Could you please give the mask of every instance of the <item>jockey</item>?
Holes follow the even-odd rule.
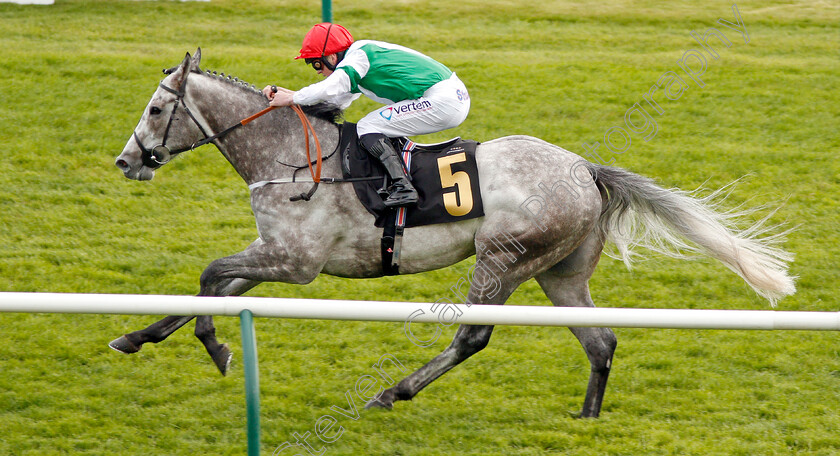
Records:
[[[275,93],[270,85],[262,91],[271,101],[271,106],[308,105],[327,102],[345,109],[362,94],[385,105],[362,118],[357,126],[360,143],[367,152],[382,162],[393,183],[388,189],[389,195],[384,204],[389,207],[409,205],[418,202],[418,195],[408,178],[401,159],[388,138],[434,133],[460,125],[466,119],[470,106],[470,100],[466,87],[450,69],[429,57],[406,47],[378,41],[366,40],[354,41],[348,30],[338,24],[322,23],[314,26],[305,36],[298,59],[302,58],[320,74],[324,75],[324,80],[296,91],[281,89]]]

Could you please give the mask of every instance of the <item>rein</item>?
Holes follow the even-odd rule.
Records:
[[[227,135],[237,129],[278,108],[277,106],[270,106],[213,135],[208,135],[205,130],[184,101],[186,79],[178,91],[161,83],[159,87],[173,94],[177,97],[169,118],[162,142],[149,149],[143,145],[135,130],[133,136],[141,151],[143,164],[149,168],[156,169],[167,163],[176,155],[210,143]],[[321,145],[316,133],[307,116],[299,105],[294,104],[290,106],[298,116],[303,127],[307,164],[313,184],[309,192],[290,197],[290,201],[310,200],[321,182],[330,183],[354,182],[360,180],[367,180],[371,178],[343,179],[321,177],[323,157]],[[205,137],[188,147],[174,150],[165,145],[178,106],[182,106],[185,111]],[[268,184],[291,183],[299,183],[304,182],[293,177],[289,179],[277,179],[269,181],[259,181],[248,186],[250,191]],[[310,146],[310,134],[315,145],[316,160],[312,160]]]
[[[303,126],[306,155],[309,170],[313,181],[313,185],[307,194],[302,193],[289,199],[292,201],[297,201],[301,200],[309,201],[317,189],[321,180],[322,160],[322,151],[318,137],[314,129],[300,106],[293,104],[292,108],[298,116]],[[311,158],[310,151],[309,136],[310,132],[314,140],[316,151],[316,162],[315,169],[313,169],[313,162]]]
[[[308,118],[300,106],[294,104],[290,106],[298,116],[304,129],[304,139],[306,155],[308,165],[312,179],[315,185],[308,195],[300,194],[301,198],[291,200],[296,201],[300,199],[309,200],[321,181],[322,157],[322,149],[317,135]],[[279,108],[276,106],[270,106],[246,118],[217,134],[207,137],[191,146],[190,150],[224,136],[231,132],[237,128],[246,125],[252,121],[273,110]],[[310,133],[314,141],[316,152],[315,167],[313,170],[313,161],[311,158],[309,138]]]
[[[297,201],[302,200],[309,201],[317,189],[321,179],[321,175],[323,156],[321,145],[316,133],[304,111],[299,105],[294,104],[290,106],[298,116],[304,131],[304,141],[308,168],[314,184],[312,188],[306,193],[302,193],[290,198],[291,201]],[[244,119],[230,127],[215,135],[207,137],[193,145],[190,149],[206,144],[226,135],[239,127],[244,126],[252,121],[273,110],[279,108],[276,106],[270,106]],[[316,159],[312,161],[310,150],[310,143],[309,139],[310,133],[315,145]],[[313,169],[313,162],[315,166]]]
[[[135,130],[133,133],[133,137],[141,150],[143,164],[149,168],[156,169],[169,162],[173,156],[210,143],[227,135],[238,128],[244,126],[278,107],[270,106],[213,135],[208,135],[205,130],[184,101],[186,79],[180,88],[176,90],[161,83],[159,87],[177,96],[165,130],[163,139],[161,143],[150,148],[143,145]],[[307,162],[314,185],[308,193],[299,195],[291,198],[292,202],[302,199],[308,201],[314,193],[321,181],[322,157],[321,145],[314,128],[300,106],[292,105],[291,107],[299,117],[304,130],[304,138]],[[170,129],[177,109],[180,104],[205,137],[188,147],[173,150],[166,145]],[[315,168],[311,157],[309,137],[310,133],[314,141],[316,151]]]
[[[161,88],[177,96],[177,98],[165,130],[163,139],[161,143],[149,149],[142,144],[135,130],[133,136],[141,150],[144,166],[155,169],[169,162],[173,156],[187,151],[191,151],[198,147],[205,145],[225,136],[238,128],[243,126],[277,108],[276,106],[270,106],[213,135],[208,134],[186,104],[184,100],[186,80],[179,91],[160,83]],[[194,143],[189,147],[173,150],[165,145],[177,109],[180,104],[190,118],[206,138]],[[307,139],[307,152],[308,148],[308,137]],[[301,109],[299,115],[303,114]],[[313,128],[309,125],[309,129]]]

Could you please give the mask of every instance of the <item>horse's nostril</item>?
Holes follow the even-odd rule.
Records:
[[[116,166],[120,169],[124,171],[130,168],[128,164],[125,160],[121,159],[118,159],[115,163]]]

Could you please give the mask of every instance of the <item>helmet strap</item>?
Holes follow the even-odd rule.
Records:
[[[327,31],[322,50],[321,58],[324,59],[325,55],[326,48],[329,42],[329,38],[331,30],[331,29],[333,25],[331,22],[329,26],[327,29]]]
[[[336,64],[331,64],[326,56],[321,58],[323,65],[331,71],[335,71],[337,66],[343,59],[345,55],[346,51],[341,51],[334,54],[336,57]]]

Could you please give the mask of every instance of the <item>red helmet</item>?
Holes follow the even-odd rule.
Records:
[[[304,37],[300,54],[296,59],[307,58],[319,58],[346,50],[353,44],[353,38],[349,31],[340,25],[325,22],[315,25]]]

